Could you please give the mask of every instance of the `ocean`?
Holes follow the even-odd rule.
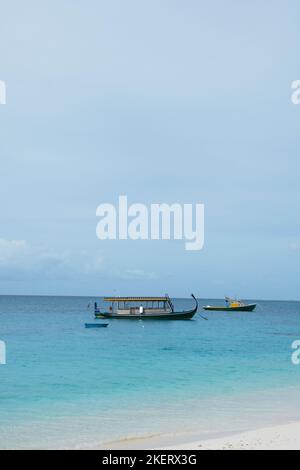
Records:
[[[200,312],[208,321],[197,315],[190,321],[154,321],[110,320],[108,329],[85,329],[83,323],[93,321],[93,313],[86,305],[100,299],[80,297],[56,297],[0,296],[0,339],[6,343],[7,365],[0,365],[0,449],[22,449],[99,448],[139,438],[182,436],[183,441],[196,434],[204,438],[214,437],[226,432],[236,432],[270,424],[300,420],[299,398],[300,384],[300,366],[293,365],[291,360],[293,340],[300,339],[300,302],[259,301],[255,313]],[[174,302],[178,309],[189,308],[194,302],[190,299],[178,299]],[[200,305],[218,303],[212,299],[200,299]]]

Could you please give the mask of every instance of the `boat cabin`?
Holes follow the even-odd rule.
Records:
[[[114,314],[123,315],[134,315],[149,314],[172,313],[174,309],[172,302],[168,295],[164,297],[108,297],[104,298],[104,302],[108,302],[111,304],[109,308],[110,313]]]

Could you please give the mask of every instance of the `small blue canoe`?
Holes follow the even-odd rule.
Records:
[[[108,323],[85,323],[85,327],[88,328],[103,328],[108,326]]]

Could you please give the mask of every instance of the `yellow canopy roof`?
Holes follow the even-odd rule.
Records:
[[[149,302],[153,301],[157,302],[164,301],[168,301],[169,299],[168,295],[163,297],[106,297],[105,296],[104,301],[111,302],[145,302],[149,301]]]

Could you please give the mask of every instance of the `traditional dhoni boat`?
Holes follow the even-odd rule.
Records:
[[[95,317],[103,319],[137,319],[182,320],[190,319],[196,314],[198,307],[198,301],[192,293],[191,295],[195,302],[195,305],[193,309],[184,311],[175,311],[175,309],[172,301],[168,295],[161,297],[107,297],[103,299],[110,304],[107,309],[99,307],[97,303],[95,303]]]
[[[256,304],[246,304],[243,302],[239,300],[233,300],[227,297],[225,297],[226,306],[213,306],[207,305],[209,306],[203,306],[204,310],[211,311],[236,311],[243,312],[241,311],[247,312],[251,312],[256,308]]]

